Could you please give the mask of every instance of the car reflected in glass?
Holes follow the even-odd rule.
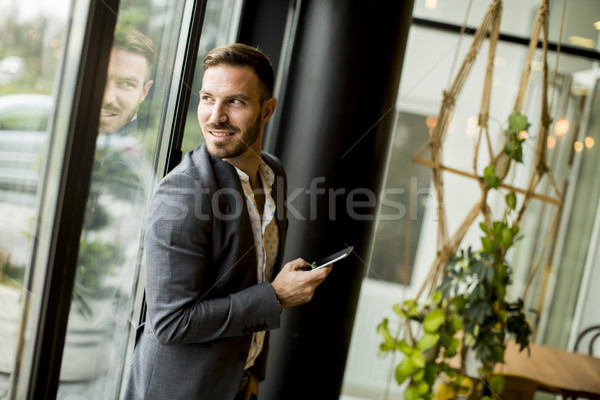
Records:
[[[48,119],[53,106],[52,96],[33,94],[14,94],[0,97],[0,189],[7,190],[16,190],[26,192],[35,192],[38,184],[43,158],[43,153],[46,146]]]

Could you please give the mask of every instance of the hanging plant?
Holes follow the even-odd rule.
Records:
[[[379,347],[382,355],[397,351],[401,352],[403,357],[395,369],[395,380],[400,385],[406,383],[405,400],[432,399],[437,390],[436,386],[441,380],[451,394],[466,393],[469,398],[491,399],[490,395],[481,395],[482,392],[499,394],[503,392],[504,378],[493,373],[496,365],[504,362],[505,342],[511,335],[522,350],[528,347],[531,329],[523,310],[524,303],[520,298],[513,301],[507,298],[507,288],[512,282],[512,270],[506,258],[507,252],[518,240],[519,228],[514,217],[517,205],[516,193],[510,191],[505,197],[505,209],[501,220],[480,223],[481,237],[481,248],[475,252],[471,247],[461,250],[448,260],[443,271],[443,278],[430,298],[421,303],[413,299],[394,305],[393,309],[400,322],[396,331],[392,334],[387,317],[378,325],[377,330],[383,340]],[[507,143],[516,140],[516,145],[521,147],[524,140],[518,134],[529,127],[528,118],[517,112],[512,112],[506,132]],[[495,173],[494,166],[487,166],[484,180],[490,188],[499,188],[501,180]],[[468,351],[479,363],[475,377],[464,368]],[[507,151],[509,146],[505,146],[505,153],[510,161],[522,162],[522,151]]]

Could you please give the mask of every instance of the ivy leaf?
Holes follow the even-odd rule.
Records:
[[[483,250],[488,253],[492,253],[492,246],[491,242],[488,237],[483,236],[481,239]]]
[[[491,188],[496,189],[500,186],[500,180],[496,174],[496,170],[495,166],[489,165],[491,166],[487,166],[484,170],[484,180]]]
[[[463,326],[462,320],[456,315],[453,315],[451,318],[450,323],[451,329],[452,327],[453,332],[457,332],[461,330],[462,330]]]
[[[486,302],[480,301],[471,305],[468,310],[469,319],[473,320],[479,324],[483,324],[487,316],[491,315],[492,311],[490,306]]]
[[[423,354],[419,352],[414,352],[410,357],[411,362],[415,369],[420,369],[424,368],[426,363]]]
[[[421,381],[417,386],[416,390],[419,395],[424,395],[429,392],[430,386],[425,381]]]
[[[432,333],[436,333],[441,325],[445,320],[445,313],[440,309],[435,309],[428,313],[423,322],[423,327],[425,332]]]
[[[426,370],[424,367],[423,369],[419,369],[412,377],[413,381],[415,382],[419,382],[423,380],[425,376]]]
[[[398,303],[397,303],[393,305],[393,311],[399,316],[403,318],[408,318],[408,316],[401,307]]]
[[[510,191],[512,192],[508,193],[505,197],[506,204],[511,210],[515,210],[516,208],[516,206],[517,200],[515,192]]]
[[[416,370],[410,357],[405,357],[397,366],[395,370],[395,376],[396,380],[399,385],[403,383],[407,378],[413,374]]]
[[[426,333],[418,340],[416,348],[420,351],[425,351],[431,348],[436,345],[439,339],[439,335],[430,333]]]
[[[513,111],[508,118],[509,123],[509,127],[507,131],[509,134],[513,133],[518,135],[520,132],[528,129],[530,125],[526,116],[522,114],[518,111]]]
[[[485,280],[490,283],[493,281],[495,272],[494,270],[495,269],[490,266],[488,267],[486,267],[486,269]]]
[[[385,318],[377,327],[377,333],[383,338],[384,342],[380,344],[380,349],[382,352],[386,352],[394,348],[394,339],[389,330],[388,325],[389,319]]]
[[[504,227],[501,232],[502,238],[502,242],[505,248],[507,248],[511,246],[513,239],[512,231],[509,227]]]
[[[487,226],[484,221],[479,224],[480,229],[485,233],[487,234],[488,231]]]
[[[397,349],[401,351],[403,354],[408,355],[412,354],[414,351],[414,349],[404,340],[400,340],[397,345]]]
[[[407,400],[418,400],[419,396],[417,390],[418,389],[414,386],[411,386],[407,387],[404,393],[404,399]]]

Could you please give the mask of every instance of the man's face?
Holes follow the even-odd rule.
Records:
[[[271,116],[275,107],[275,99],[273,98],[261,102],[261,85],[255,72],[249,67],[236,67],[225,65],[218,65],[209,68],[204,72],[203,81],[198,109],[198,118],[206,146],[210,154],[216,157],[224,159],[233,159],[250,154],[256,156],[260,156],[263,129],[266,122]]]
[[[153,81],[147,79],[149,74],[147,62],[143,56],[120,49],[112,49],[109,65],[107,81],[105,89],[101,113],[99,131],[106,133],[112,133],[127,124],[136,116],[139,106],[147,95]]]

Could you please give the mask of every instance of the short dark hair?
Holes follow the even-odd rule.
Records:
[[[156,55],[155,47],[152,40],[135,28],[127,26],[117,26],[114,37],[113,45],[113,49],[119,49],[142,56],[146,59],[148,68],[148,74],[149,75],[152,70]],[[146,79],[150,79],[147,75]]]
[[[218,47],[210,51],[206,56],[204,60],[204,70],[206,71],[208,68],[222,64],[238,67],[249,67],[254,70],[265,89],[264,96],[261,96],[261,102],[273,96],[274,82],[274,71],[269,57],[257,48],[244,44],[236,43]]]

